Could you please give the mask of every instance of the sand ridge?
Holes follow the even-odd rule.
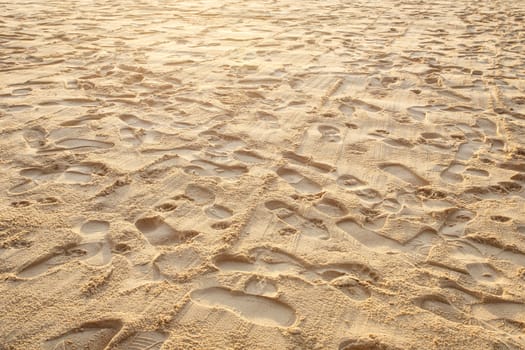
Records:
[[[204,0],[190,1],[124,0],[32,1],[0,2],[0,171],[4,174],[0,180],[0,349],[335,349],[339,350],[450,349],[525,349],[525,79],[523,22],[525,2],[500,0],[481,3],[462,1],[270,1]]]

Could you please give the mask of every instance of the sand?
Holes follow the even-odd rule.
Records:
[[[403,349],[525,349],[525,1],[280,1],[36,0],[0,1],[0,349],[274,349],[398,350]]]

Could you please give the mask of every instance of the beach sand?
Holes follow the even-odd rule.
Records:
[[[525,349],[525,1],[320,1],[139,0],[7,1],[0,3],[0,349],[132,349],[298,349],[377,350],[424,349]]]

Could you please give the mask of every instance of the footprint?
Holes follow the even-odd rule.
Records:
[[[499,319],[510,320],[518,322],[522,324],[525,323],[525,304],[520,303],[516,302],[505,302],[501,302],[491,303],[485,303],[477,304],[472,306],[472,312],[475,317],[482,320],[487,321]]]
[[[258,163],[263,161],[265,159],[261,156],[260,156],[254,152],[247,150],[238,150],[233,152],[233,157],[238,160],[245,163]]]
[[[223,308],[239,316],[249,322],[265,326],[289,327],[295,323],[296,319],[295,311],[288,305],[278,300],[262,296],[251,295],[221,287],[212,287],[204,289],[195,290],[190,293],[191,300],[203,306],[211,308]]]
[[[320,192],[322,188],[319,184],[308,178],[302,175],[298,172],[292,169],[286,167],[282,167],[277,170],[277,174],[287,182],[299,192],[308,193],[316,193]]]
[[[393,346],[387,345],[376,339],[348,339],[341,342],[338,347],[338,350],[401,350],[400,348]]]
[[[497,283],[502,280],[503,275],[490,264],[488,263],[472,263],[466,265],[467,270],[472,277],[477,281],[481,283]]]
[[[321,135],[321,140],[327,142],[340,142],[341,140],[340,131],[338,128],[328,125],[320,125],[319,127],[318,125],[318,130]]]
[[[431,106],[415,106],[407,108],[407,112],[411,118],[417,121],[424,121],[426,117],[426,113],[429,108],[431,108]]]
[[[511,218],[509,217],[499,215],[495,215],[490,217],[490,219],[493,221],[502,223],[507,222],[511,220]]]
[[[441,172],[440,176],[445,182],[453,184],[460,183],[463,181],[463,177],[460,173],[464,171],[465,170],[465,166],[459,163],[453,162],[451,165]]]
[[[347,218],[337,222],[336,225],[354,239],[369,248],[380,251],[384,252],[401,251],[401,245],[396,241],[381,235],[373,231],[366,229],[359,224],[352,218]]]
[[[391,174],[407,183],[417,186],[421,186],[428,185],[429,182],[406,167],[400,164],[394,163],[385,163],[380,165],[380,169]]]
[[[142,332],[135,333],[114,347],[113,348],[117,350],[160,350],[163,344],[168,337],[168,334],[162,332],[156,331],[148,331]]]
[[[118,332],[122,327],[122,322],[119,320],[106,320],[104,321],[100,321],[84,323],[79,327],[63,334],[55,338],[48,340],[41,345],[44,350],[68,350],[87,349],[100,350],[105,349],[111,340]]]
[[[107,232],[110,226],[109,222],[100,220],[91,220],[86,222],[81,226],[80,230],[82,233],[89,234],[102,233],[102,234]]]
[[[343,175],[342,175],[337,178],[336,183],[341,187],[350,190],[355,190],[362,187],[366,184],[365,182],[352,175],[347,174]]]
[[[493,122],[485,118],[479,118],[476,122],[476,126],[483,131],[486,136],[496,136],[497,134],[497,125]]]
[[[361,189],[355,190],[353,193],[359,197],[359,198],[365,202],[372,203],[378,203],[382,201],[383,199],[382,195],[376,190],[369,188],[363,188]]]
[[[123,114],[119,116],[119,120],[120,119],[127,124],[138,128],[150,128],[153,124],[152,122],[144,120],[133,115],[129,114]]]
[[[414,304],[422,309],[432,312],[434,314],[453,322],[460,323],[466,320],[462,312],[455,307],[445,298],[441,296],[437,295],[428,295],[417,298],[413,300]]]
[[[152,264],[157,267],[161,274],[172,277],[176,277],[183,276],[193,271],[202,264],[203,260],[199,253],[191,247],[179,247],[181,248],[171,252],[160,254]]]
[[[481,142],[467,141],[469,142],[463,143],[459,146],[456,156],[456,159],[462,161],[466,161],[471,159],[475,152],[479,149],[482,144]]]
[[[323,197],[323,199],[315,204],[314,207],[321,212],[329,216],[337,217],[346,215],[348,213],[348,209],[340,202],[336,200],[331,198]]]
[[[205,212],[210,218],[217,219],[225,219],[231,217],[233,213],[231,209],[227,208],[227,207],[216,204],[214,204],[206,209]]]
[[[266,278],[261,276],[252,276],[246,283],[244,289],[246,293],[254,295],[258,295],[262,296],[273,297],[277,296],[278,288],[273,282]]]
[[[309,218],[305,217],[299,214],[285,203],[280,201],[270,201],[265,203],[266,208],[270,210],[281,220],[294,228],[303,235],[323,240],[329,239],[330,235],[326,226],[321,219]]]
[[[184,170],[186,173],[199,176],[218,176],[222,177],[229,178],[237,177],[249,171],[245,165],[232,165],[232,166],[217,164],[217,163],[205,160],[194,160],[190,162],[194,165],[185,167]]]
[[[168,337],[167,334],[156,331],[151,331],[147,332],[139,332],[134,334],[113,348],[116,350],[160,350],[163,344]]]
[[[401,205],[396,199],[392,198],[385,198],[381,204],[381,208],[388,212],[393,213],[398,213],[402,206]]]
[[[112,148],[115,144],[111,142],[106,142],[88,139],[74,138],[67,138],[56,142],[56,145],[68,150],[79,149],[105,149]]]
[[[323,266],[315,269],[315,272],[321,276],[333,286],[354,300],[363,300],[368,299],[371,295],[370,288],[366,285],[369,283],[375,283],[380,279],[377,273],[364,265],[356,263],[348,263],[346,264],[336,264]]]
[[[482,169],[472,168],[466,168],[465,173],[469,175],[480,177],[489,177],[490,173],[487,171]]]
[[[265,248],[256,248],[249,253],[251,257],[230,255],[226,254],[217,256],[214,260],[214,263],[220,271],[227,272],[247,272],[261,274],[268,276],[278,276],[282,274],[287,275],[294,275],[301,274],[305,270],[301,263],[289,255],[285,253],[277,251],[269,250]]]
[[[215,201],[215,194],[209,189],[205,187],[199,185],[193,184],[189,184],[185,190],[185,195],[192,200],[195,204],[200,205],[204,205],[209,204]]]
[[[147,217],[136,220],[135,225],[140,232],[142,232],[150,244],[155,245],[159,245],[178,244],[189,240],[198,235],[199,233],[195,231],[179,231],[166,223],[164,221],[160,216],[156,216],[152,217]]]
[[[47,141],[46,136],[46,130],[41,127],[35,127],[24,131],[23,136],[23,137],[26,142],[31,148],[38,149],[45,146]]]
[[[103,242],[91,242],[69,247],[64,247],[57,249],[57,251],[49,255],[43,257],[22,268],[18,274],[19,277],[26,278],[32,278],[43,275],[50,269],[56,266],[63,265],[72,261],[81,260],[89,264],[98,266],[107,264],[111,259],[111,251],[107,243]]]
[[[124,127],[119,130],[121,140],[130,144],[136,147],[142,144],[142,140],[137,136],[136,131],[135,129],[128,127]]]
[[[475,217],[477,213],[464,209],[454,209],[449,211],[448,215],[440,229],[440,233],[447,236],[451,236],[458,237],[463,236],[466,227]]]

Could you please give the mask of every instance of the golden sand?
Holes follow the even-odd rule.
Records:
[[[0,3],[0,349],[134,349],[308,349],[365,350],[438,349],[525,349],[525,1],[322,1],[136,0],[6,1]]]

